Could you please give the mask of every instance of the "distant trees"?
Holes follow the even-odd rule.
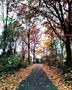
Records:
[[[48,0],[43,0],[44,3],[46,8],[46,12],[43,13],[43,14],[46,18],[47,16],[48,22],[52,28],[54,32],[58,35],[61,40],[63,40],[63,42],[64,42],[66,47],[67,59],[66,64],[69,66],[71,66],[72,61],[71,50],[71,40],[72,36],[71,38],[72,30],[71,29],[72,27],[71,22],[72,24],[71,20],[72,22],[72,4],[71,6],[72,0],[62,0],[64,1],[60,0],[55,0],[57,1],[53,0],[52,1]],[[61,37],[62,35],[66,37],[63,38]]]
[[[5,55],[6,53],[12,54],[12,51],[14,49],[14,51],[13,52],[16,52],[16,43],[15,43],[17,39],[17,31],[16,31],[15,21],[17,21],[14,19],[14,14],[15,14],[14,11],[16,11],[15,7],[16,8],[16,5],[17,3],[15,3],[15,1],[9,1],[9,0],[7,0],[6,1],[4,0],[4,1],[1,1],[1,7],[0,10],[1,10],[1,19],[2,19],[3,25],[2,26],[3,26],[3,32],[2,32],[2,40],[1,39],[2,49],[3,49],[3,53],[2,54]],[[12,12],[13,12],[13,13]],[[11,13],[12,13],[12,14]]]
[[[46,29],[44,33],[46,36],[47,37],[49,38],[45,40],[47,41],[45,42],[47,42],[45,46],[49,49],[47,50],[51,52],[51,54],[52,60],[58,62],[62,64],[64,64],[64,60],[66,59],[66,55],[65,50],[66,52],[65,48],[65,45],[63,41],[55,34],[55,31],[54,33],[51,27],[49,27],[48,22],[44,22],[43,25],[44,25]]]
[[[38,13],[42,15],[47,18],[48,23],[49,25],[53,30],[58,37],[65,43],[66,53],[67,53],[66,64],[69,66],[71,66],[72,61],[71,48],[72,34],[72,29],[71,31],[72,27],[72,23],[71,25],[72,21],[72,3],[71,5],[72,1],[72,0],[41,0],[34,2],[31,0],[31,6],[32,10],[34,10]],[[35,2],[36,4],[37,5],[34,4]]]
[[[33,61],[35,62],[36,57],[35,53],[36,55],[36,47],[38,43],[39,45],[39,37],[38,33],[39,35],[39,30],[34,26],[33,25],[30,29],[30,33],[29,31],[30,35],[30,41],[31,45],[32,49],[31,47],[32,51],[31,49],[33,56]]]
[[[33,10],[32,11],[29,9],[32,9],[28,6],[30,6],[30,2],[29,2],[25,4],[21,3],[19,10],[19,14],[18,15],[21,19],[23,24],[27,27],[23,29],[25,30],[22,30],[27,32],[26,43],[27,48],[28,46],[27,54],[28,52],[28,62],[30,63],[31,54],[33,54],[33,60],[35,60],[35,48],[37,43],[38,45],[38,39],[39,35],[38,37],[38,31],[36,27],[36,23],[35,25],[37,19],[35,19],[37,18],[33,16],[37,13]],[[21,17],[22,17],[23,18],[21,18]]]
[[[22,24],[23,24],[27,27],[25,28],[24,26],[24,31],[28,32],[27,33],[27,37],[24,39],[23,38],[22,41],[24,40],[25,43],[27,43],[28,47],[28,61],[30,58],[30,39],[31,37],[29,29],[32,27],[32,24],[35,25],[36,19],[37,17],[38,19],[39,15],[43,16],[43,19],[46,19],[49,27],[54,33],[55,34],[56,34],[59,39],[62,40],[65,45],[67,55],[66,62],[67,65],[70,66],[72,62],[71,48],[72,36],[72,23],[71,25],[72,21],[72,4],[71,6],[72,0],[34,0],[36,1],[32,0],[26,0],[29,2],[23,3],[17,0],[10,0],[12,1],[7,0],[5,1],[6,9],[6,15],[4,19],[4,13],[2,13],[3,17],[3,19],[2,19],[4,24],[3,39],[2,38],[3,42],[3,55],[8,47],[9,50],[7,51],[11,52],[13,50],[11,50],[13,46],[11,48],[11,43],[13,43],[16,37],[12,38],[6,34],[9,33],[6,31],[10,31],[13,28],[14,30],[15,26],[15,25],[13,26],[14,22],[10,21],[8,21],[9,16],[12,21],[14,13],[15,12],[18,18],[18,22],[19,21],[21,20]],[[33,38],[33,37],[35,34],[36,33],[31,33],[33,34],[32,37],[34,40],[32,40],[33,45],[34,43],[33,51],[35,54],[35,38],[37,37]],[[9,30],[7,30],[9,26],[10,24],[12,28]],[[9,37],[10,38],[8,42],[9,42],[8,44],[6,39]],[[10,14],[12,11],[13,13],[12,17],[10,17]],[[12,35],[14,35],[13,33],[15,32],[12,32]],[[4,8],[3,6],[2,4],[2,8]],[[3,0],[2,3],[4,3]],[[35,56],[34,54],[34,59],[35,57]]]

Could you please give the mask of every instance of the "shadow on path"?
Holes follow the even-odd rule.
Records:
[[[27,80],[23,80],[17,88],[16,90],[58,90],[52,83],[48,78],[44,72],[39,65],[36,65],[32,71],[32,72],[30,76],[25,79]]]

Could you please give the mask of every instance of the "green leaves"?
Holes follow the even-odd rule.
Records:
[[[4,66],[8,65],[12,65],[15,64],[13,65],[18,64],[21,62],[21,58],[17,55],[11,55],[8,57],[4,57],[3,60],[3,64]]]
[[[13,23],[17,20],[14,19],[9,17],[7,18],[5,18],[1,16],[0,19],[0,21],[6,21],[6,19],[9,24],[10,22]]]

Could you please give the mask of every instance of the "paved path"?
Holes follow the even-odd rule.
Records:
[[[36,65],[33,70],[31,74],[28,78],[25,79],[27,80],[23,80],[20,84],[18,88],[18,89],[15,90],[57,90],[57,89],[48,78],[44,72],[39,65]]]

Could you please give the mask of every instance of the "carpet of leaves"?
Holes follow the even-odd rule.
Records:
[[[58,90],[72,90],[72,83],[70,84],[64,82],[64,76],[62,75],[62,71],[52,66],[42,65],[41,66],[42,68],[47,75],[48,77],[53,83],[55,85],[58,87]]]
[[[31,73],[32,69],[34,66],[35,65],[31,65],[26,68],[25,69],[21,69],[17,71],[13,74],[7,74],[7,76],[0,78],[0,90],[16,90],[16,88],[21,81],[27,78],[27,75],[28,77]]]
[[[12,74],[8,74],[4,77],[1,77],[0,80],[0,90],[16,90],[17,87],[21,81],[25,79],[31,74],[32,70],[35,66],[36,65],[31,65],[26,68],[24,69],[21,69],[17,71]],[[70,84],[64,82],[64,76],[62,75],[62,71],[52,66],[44,65],[45,64],[40,64],[41,67],[48,77],[53,83],[55,85],[58,87],[58,90],[72,90],[72,83]]]

